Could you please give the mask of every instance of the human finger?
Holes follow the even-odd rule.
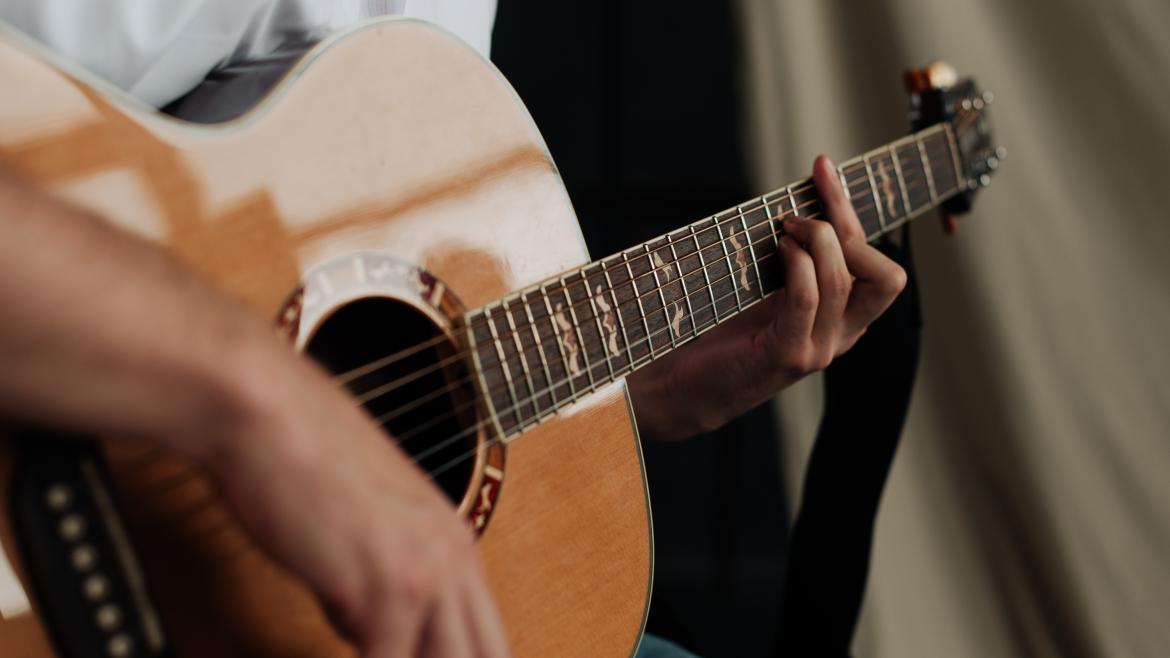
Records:
[[[482,571],[477,563],[473,563],[470,568],[472,572],[470,577],[465,580],[465,596],[464,603],[478,653],[486,658],[505,658],[510,655],[509,645],[498,609],[482,577]]]
[[[366,654],[369,658],[384,658],[413,657],[419,654],[433,603],[432,590],[434,584],[426,569],[417,568],[389,573],[381,587],[381,592],[374,598],[377,602],[370,629],[358,629],[368,640]],[[378,578],[376,571],[370,577]]]
[[[785,232],[798,242],[804,244],[813,261],[819,297],[812,333],[813,340],[818,345],[833,351],[843,322],[843,316],[849,298],[852,281],[836,232],[828,223],[817,220],[801,220],[789,219],[784,222]]]
[[[842,244],[855,240],[865,241],[865,234],[851,202],[845,192],[838,171],[832,161],[826,155],[819,155],[814,162],[813,171],[814,182],[830,223],[836,231]]]
[[[424,609],[412,606],[391,604],[388,608],[385,619],[380,623],[367,643],[366,658],[396,658],[417,656],[421,647],[424,624],[426,620]]]
[[[776,344],[769,347],[770,354],[780,354],[782,359],[778,367],[797,375],[805,375],[808,369],[804,355],[811,345],[811,335],[819,302],[813,258],[790,236],[784,234],[779,241],[779,247],[785,266],[784,304],[774,326]]]
[[[845,259],[855,277],[849,300],[844,313],[844,325],[847,332],[857,335],[886,310],[906,285],[907,277],[905,270],[876,248],[864,243],[843,245]]]
[[[437,598],[427,625],[421,655],[427,658],[468,658],[479,654],[473,639],[471,627],[464,602],[463,587],[461,580],[456,577],[448,578]]]

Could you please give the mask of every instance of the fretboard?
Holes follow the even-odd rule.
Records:
[[[467,335],[483,396],[503,438],[513,437],[604,386],[658,359],[767,297],[782,286],[782,266],[777,247],[785,217],[822,218],[823,207],[811,179],[805,179],[646,242],[512,294],[467,315]],[[949,126],[941,124],[886,145],[839,165],[838,173],[870,242],[875,240],[960,192],[961,178],[955,142]]]

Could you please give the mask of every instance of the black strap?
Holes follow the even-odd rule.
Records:
[[[919,360],[921,325],[918,293],[910,256],[908,232],[903,232],[901,247],[887,241],[878,246],[907,269],[907,288],[848,353],[837,360],[826,370],[824,416],[810,458],[799,510],[791,533],[777,645],[782,656],[849,656],[867,580],[875,519],[881,496],[900,439]]]

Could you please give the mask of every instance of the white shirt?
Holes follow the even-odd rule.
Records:
[[[387,15],[411,16],[440,24],[487,57],[497,0],[3,0],[0,4],[0,19],[152,106],[160,107],[185,94],[216,68],[263,57],[291,44],[307,44],[368,17]]]

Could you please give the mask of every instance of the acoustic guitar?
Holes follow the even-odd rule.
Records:
[[[606,258],[591,261],[554,163],[525,108],[498,71],[464,44],[426,23],[393,19],[369,22],[315,46],[255,108],[223,125],[194,125],[162,115],[57,59],[7,28],[0,32],[0,164],[164,247],[208,280],[268,316],[295,348],[322,362],[438,485],[479,533],[478,547],[517,656],[629,656],[639,644],[652,591],[653,547],[650,509],[637,431],[623,378],[764,299],[782,286],[776,245],[783,216],[821,217],[822,207],[810,180],[799,181]],[[253,546],[197,466],[115,437],[93,441],[10,433],[0,444],[0,657],[265,656],[330,657],[352,655],[305,586]],[[878,239],[932,208],[963,211],[1003,156],[992,147],[986,103],[974,84],[937,67],[910,73],[915,133],[840,164],[839,173],[870,240]]]

